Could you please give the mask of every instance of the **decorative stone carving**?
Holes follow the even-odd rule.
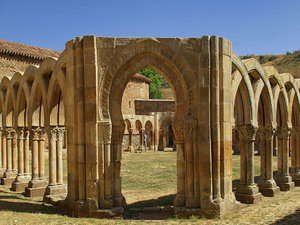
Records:
[[[174,130],[175,142],[179,143],[183,143],[184,142],[185,128],[183,123],[174,123],[172,126],[173,132]]]

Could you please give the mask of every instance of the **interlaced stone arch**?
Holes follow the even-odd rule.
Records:
[[[242,60],[231,50],[231,42],[223,38],[205,36],[201,38],[109,38],[88,36],[69,41],[59,59],[46,58],[39,68],[30,66],[23,75],[17,74],[11,80],[4,78],[0,85],[0,111],[2,115],[2,139],[12,144],[14,132],[7,134],[5,130],[7,125],[22,129],[15,135],[28,147],[29,140],[24,131],[31,134],[33,149],[33,164],[37,162],[37,155],[42,155],[45,140],[44,134],[38,126],[45,127],[48,133],[49,148],[53,150],[55,137],[58,145],[62,132],[52,127],[66,125],[68,137],[68,195],[65,206],[69,212],[78,216],[106,217],[123,214],[126,207],[123,200],[120,175],[122,138],[124,133],[124,125],[121,109],[122,94],[132,75],[147,67],[153,68],[167,79],[174,91],[176,103],[175,117],[172,128],[174,132],[177,152],[177,195],[175,201],[175,211],[179,214],[189,214],[191,207],[194,214],[210,216],[219,216],[232,212],[238,207],[232,192],[232,147],[232,138],[228,131],[232,129],[235,101],[241,112],[239,120],[236,124],[243,126],[241,132],[248,145],[252,148],[259,119],[264,114],[263,125],[273,127],[276,122],[276,112],[279,104],[281,111],[282,123],[277,124],[277,134],[281,139],[282,162],[286,163],[286,150],[290,125],[298,126],[299,120],[298,115],[300,102],[299,89],[299,82],[290,75],[280,74],[272,67],[262,67],[256,59]],[[285,164],[281,164],[276,182],[282,190],[291,189],[293,185]],[[50,121],[51,112],[60,100],[64,104],[65,124]],[[40,175],[33,171],[31,175],[41,181],[39,185],[32,180],[26,190],[30,195],[32,188],[46,188],[47,183],[43,178],[43,168],[39,168]],[[31,118],[42,98],[44,123],[38,124]],[[246,180],[243,191],[251,194],[248,200],[253,203],[257,193],[256,187],[250,189],[252,180]],[[274,129],[265,131],[266,143],[269,149]],[[50,181],[52,187],[61,183],[61,176],[55,177],[52,173]],[[271,186],[267,191],[276,192],[271,177],[265,176]],[[14,124],[6,124],[7,113],[12,113]],[[292,164],[296,174],[299,162],[295,159]],[[47,200],[51,199],[51,188],[47,187]],[[248,160],[249,168],[253,165],[253,161]],[[298,183],[298,176],[292,178]],[[264,185],[258,190],[263,192]]]

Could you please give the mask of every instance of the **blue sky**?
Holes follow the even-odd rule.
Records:
[[[292,52],[300,49],[300,0],[205,0],[121,0],[72,0],[0,0],[0,39],[8,40],[63,51],[65,42],[77,36],[89,35],[121,37],[201,37],[205,35],[215,35],[224,37],[232,41],[234,50],[238,55],[257,54],[284,54],[288,51]]]

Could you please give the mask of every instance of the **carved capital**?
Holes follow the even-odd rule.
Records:
[[[63,127],[58,127],[56,128],[57,132],[57,139],[58,141],[62,141],[64,136],[65,130],[65,128]]]
[[[8,128],[6,129],[7,133],[7,139],[13,139],[17,137],[15,137],[16,131],[12,128]]]
[[[277,135],[279,139],[289,139],[290,133],[290,129],[287,127],[277,127],[276,134]]]
[[[124,124],[119,124],[117,125],[113,125],[113,129],[112,138],[113,143],[122,143],[124,131],[125,127]]]
[[[195,138],[196,124],[196,122],[195,124],[192,120],[192,122],[189,122],[185,124],[185,140],[189,143],[190,143],[194,142]]]
[[[266,140],[272,140],[276,130],[275,127],[272,126],[268,127],[268,126],[264,128],[264,131]]]
[[[18,129],[17,133],[18,137],[19,140],[23,140],[24,139],[24,135],[25,131],[24,128],[18,128]]]
[[[255,139],[256,134],[258,130],[258,127],[253,125],[241,125],[243,126],[238,126],[237,130],[239,134],[241,140],[248,141],[254,141]]]
[[[99,138],[100,136],[99,143],[102,144],[100,143],[109,144],[111,143],[112,127],[110,123],[108,122],[100,122],[102,123],[98,123],[99,128],[98,126]]]
[[[175,142],[179,143],[183,143],[184,142],[185,128],[184,123],[174,123],[172,126],[173,131],[175,138]]]
[[[33,141],[39,141],[40,137],[41,130],[40,127],[35,127],[37,128],[32,128],[31,130]]]
[[[48,130],[48,136],[50,141],[56,141],[57,139],[57,129],[56,128],[50,127]]]

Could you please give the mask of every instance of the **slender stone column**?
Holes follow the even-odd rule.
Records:
[[[65,129],[61,127],[57,127],[48,129],[49,151],[49,184],[46,189],[44,197],[44,201],[49,203],[53,203],[66,198],[67,193],[67,189],[66,185],[63,184],[63,164],[62,157],[63,139],[65,131]]]
[[[63,185],[63,159],[62,155],[63,143],[63,139],[65,131],[65,129],[63,128],[58,128],[57,131],[57,140],[56,144],[57,154],[57,184],[59,185]]]
[[[254,182],[254,146],[255,138],[257,127],[250,125],[244,125],[246,126],[239,127],[238,130],[241,137],[241,151],[241,181],[236,191],[236,199],[241,202],[249,204],[254,204],[262,200],[262,195],[259,193],[257,185]]]
[[[15,179],[17,175],[16,161],[15,156],[13,151],[18,151],[16,150],[15,141],[15,130],[12,128],[7,128],[7,132],[8,132],[6,137],[7,141],[7,155],[6,153],[7,161],[7,165],[6,170],[4,174],[4,176],[1,180],[1,184],[8,186],[11,186]]]
[[[300,127],[296,127],[293,131],[292,134],[293,132],[292,138],[293,136],[292,154],[292,178],[295,183],[295,186],[300,186]]]
[[[18,156],[17,141],[17,136],[15,130],[12,134],[12,169],[15,174],[19,173],[18,172],[18,165],[17,160],[18,162]]]
[[[6,169],[6,139],[5,135],[6,133],[4,129],[1,129],[0,133],[1,137],[0,144],[0,156],[1,160],[0,169],[0,178],[3,177],[4,173]]]
[[[185,124],[185,143],[184,148],[186,160],[186,180],[185,178],[186,184],[185,183],[186,191],[186,207],[190,208],[194,207],[196,199],[195,200],[194,191],[194,152],[193,145],[195,132],[194,127],[192,124]]]
[[[111,124],[107,123],[107,124],[103,126],[105,127],[103,135],[104,137],[104,185],[104,200],[101,204],[101,208],[111,208],[113,207],[112,188],[112,175],[111,148],[111,139],[112,131]]]
[[[133,152],[134,150],[132,144],[132,140],[133,130],[135,129],[131,128],[127,131],[129,131],[129,142],[128,149],[126,149],[130,152]]]
[[[278,127],[277,129],[278,141],[278,171],[277,175],[275,179],[277,184],[280,188],[281,191],[288,191],[293,189],[295,185],[295,184],[296,183],[292,182],[292,178],[289,173],[289,163],[288,165],[289,157],[289,138],[290,130],[287,128]]]
[[[124,131],[124,126],[125,128],[123,121],[121,121],[121,122],[115,125],[113,125],[113,146],[114,174],[114,184],[113,203],[114,207],[121,207],[125,201],[125,200],[121,193],[121,174],[120,176],[121,168],[122,147],[122,143]]]
[[[29,163],[30,159],[29,144],[29,138],[30,132],[26,130],[24,134],[24,172],[25,176],[29,177],[31,180],[30,167]]]
[[[57,134],[57,130],[54,128],[50,128],[49,132],[48,130],[49,149],[49,186],[53,186],[57,184],[57,180],[56,175],[57,177],[56,158],[56,148]]]
[[[141,151],[145,151],[145,150],[144,147],[145,149],[144,143],[144,139],[145,129],[141,129],[140,134],[141,138],[140,149]]]
[[[47,180],[45,179],[44,172],[44,137],[45,133],[43,128],[38,127],[36,128],[32,128],[32,130],[31,130],[33,138],[32,137],[33,142],[32,147],[32,178],[30,182],[29,181],[29,185],[25,190],[25,196],[33,198],[38,200],[42,200],[45,192],[45,190],[48,184]]]
[[[184,207],[185,205],[186,198],[185,197],[185,167],[184,146],[184,134],[185,132],[183,123],[174,123],[173,128],[175,137],[175,141],[177,153],[177,192],[176,197],[174,201],[174,206],[177,207]]]
[[[278,155],[278,139],[277,135],[275,135],[273,141],[274,139],[273,148],[273,155],[276,156]]]
[[[261,178],[259,182],[258,181],[259,191],[265,196],[272,197],[276,195],[280,192],[279,188],[273,178],[273,170],[272,166],[273,154],[273,136],[275,132],[275,128],[269,127],[263,127],[260,131],[260,138],[261,160]]]
[[[25,140],[26,131],[24,131],[24,128],[19,128],[18,133],[18,175],[12,185],[12,190],[16,191],[17,192],[24,192],[26,187],[27,187],[29,182],[31,178],[28,174],[25,174],[25,165],[29,163],[30,162],[26,162],[28,156],[25,153],[27,149],[26,148],[26,144],[27,144]]]

